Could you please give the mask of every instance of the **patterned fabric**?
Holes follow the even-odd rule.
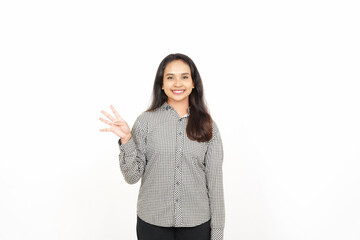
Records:
[[[117,140],[120,151],[119,158],[120,168],[126,182],[130,184],[134,184],[141,180],[137,204],[137,215],[146,222],[154,225],[166,227],[192,227],[203,223],[211,219],[211,240],[222,240],[225,221],[225,213],[222,170],[223,156],[223,147],[220,133],[217,124],[213,120],[213,138],[207,142],[199,142],[191,140],[187,137],[186,130],[190,107],[187,114],[181,117],[172,106],[165,102],[162,106],[150,112],[143,112],[137,117],[131,131],[132,136],[128,142],[121,144],[121,139]]]

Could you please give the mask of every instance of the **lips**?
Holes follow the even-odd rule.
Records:
[[[175,94],[181,94],[185,92],[185,90],[183,89],[181,90],[173,90],[171,91]]]

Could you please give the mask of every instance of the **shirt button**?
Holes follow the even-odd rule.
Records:
[[[174,200],[177,202],[180,200],[178,199]]]
[[[177,185],[179,185],[179,182],[176,182]]]
[[[176,168],[180,168],[180,165],[176,165]]]
[[[183,133],[179,132],[179,136],[180,135]]]

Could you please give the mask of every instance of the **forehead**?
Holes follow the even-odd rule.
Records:
[[[175,73],[173,74],[180,73],[186,73],[184,72],[190,73],[190,68],[187,63],[182,60],[174,60],[170,62],[166,65],[166,66],[164,70],[165,73]]]

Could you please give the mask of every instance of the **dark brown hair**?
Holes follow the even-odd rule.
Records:
[[[205,103],[203,86],[201,78],[196,66],[192,60],[187,56],[183,54],[179,53],[170,54],[163,59],[160,64],[157,70],[156,74],[153,88],[152,101],[151,106],[145,111],[147,112],[151,111],[161,106],[168,98],[162,88],[163,80],[164,69],[168,63],[174,60],[182,60],[189,65],[191,72],[191,76],[194,83],[194,87],[189,97],[190,114],[188,117],[188,121],[186,129],[187,135],[189,139],[198,141],[199,142],[204,142],[209,141],[212,137],[212,127],[213,121],[207,107]]]

